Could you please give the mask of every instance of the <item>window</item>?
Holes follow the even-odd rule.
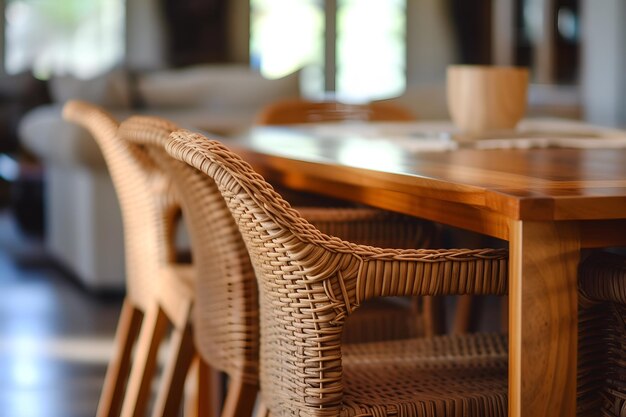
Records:
[[[32,69],[36,77],[45,78],[55,75],[71,74],[80,77],[87,78],[106,71],[121,61],[124,53],[124,0],[7,0],[5,9],[6,27],[6,35],[5,70],[11,74]]]
[[[251,25],[250,56],[252,65],[268,78],[281,77],[300,69],[303,94],[308,97],[324,97],[328,92],[345,101],[364,101],[387,98],[401,94],[404,90],[406,82],[405,70],[406,62],[406,0],[325,0],[284,0],[251,0]],[[332,51],[325,50],[329,44]]]
[[[406,81],[405,72],[405,57],[406,21],[405,0],[339,0],[337,10],[337,35],[336,46],[337,50],[336,91],[338,95],[362,100],[387,98],[401,94],[404,90]]]
[[[303,91],[311,95],[324,91],[323,67],[324,59],[324,11],[323,0],[251,0],[250,57],[251,63],[254,68],[259,69],[262,75],[268,78],[280,78],[303,68],[303,78],[307,81],[303,86]]]

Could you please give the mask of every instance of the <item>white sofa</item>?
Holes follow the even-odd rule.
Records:
[[[120,71],[114,71],[97,79],[84,81],[66,77],[51,80],[51,94],[55,104],[36,108],[23,118],[19,130],[20,142],[40,159],[45,168],[45,197],[46,231],[45,244],[50,254],[81,281],[87,288],[95,290],[116,290],[124,287],[124,258],[122,224],[117,198],[103,159],[95,142],[85,130],[62,121],[61,114],[63,103],[70,99],[83,99],[103,106],[122,119],[133,113],[142,113],[162,116],[177,122],[182,126],[197,128],[221,134],[231,134],[250,125],[259,109],[264,105],[279,98],[296,97],[300,94],[297,74],[278,80],[267,80],[246,67],[238,65],[208,66],[153,72],[130,77]],[[139,110],[131,105],[138,103],[142,105]]]

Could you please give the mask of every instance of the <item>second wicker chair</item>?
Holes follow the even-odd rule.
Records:
[[[581,264],[579,282],[580,316],[579,331],[581,335],[579,346],[585,347],[579,354],[579,364],[594,364],[593,370],[588,366],[579,366],[579,376],[583,370],[588,374],[585,386],[579,383],[579,396],[584,393],[589,399],[590,415],[600,415],[608,417],[626,417],[626,256],[605,252],[597,252]]]
[[[367,299],[383,296],[469,294],[507,294],[507,253],[501,250],[407,250],[385,249],[351,243],[322,233],[293,209],[246,163],[219,143],[196,134],[183,131],[174,134],[166,149],[172,156],[191,165],[211,178],[215,183],[204,181],[205,193],[221,194],[243,237],[254,267],[259,287],[261,330],[261,385],[263,396],[272,414],[298,416],[364,415],[389,416],[507,415],[506,388],[507,356],[506,338],[496,335],[445,337],[345,346],[341,339],[346,321]],[[194,198],[202,205],[202,194],[195,193]]]
[[[123,216],[127,275],[126,280],[127,292],[117,330],[114,355],[109,364],[97,412],[98,417],[113,417],[120,413],[124,416],[143,416],[147,407],[153,378],[157,365],[157,353],[171,323],[173,329],[170,350],[155,407],[155,415],[166,415],[178,407],[183,392],[181,383],[194,354],[191,332],[189,325],[193,298],[192,281],[194,277],[192,266],[176,263],[174,246],[172,237],[179,206],[169,182],[159,171],[150,157],[139,148],[120,139],[117,121],[103,109],[85,102],[71,101],[64,106],[64,117],[88,129],[101,148],[118,195]]]

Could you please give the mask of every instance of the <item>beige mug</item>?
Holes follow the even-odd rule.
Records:
[[[508,67],[461,65],[448,66],[447,73],[447,93],[448,107],[452,120],[457,128],[463,133],[470,134],[478,134],[489,132],[510,130],[514,128],[525,113],[527,100],[528,69],[519,67]]]

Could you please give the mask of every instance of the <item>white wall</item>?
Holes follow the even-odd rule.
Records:
[[[163,68],[167,65],[167,58],[165,55],[167,36],[165,29],[164,19],[160,11],[159,0],[127,0],[126,5],[126,57],[125,59],[127,67],[134,70],[149,70]]]
[[[582,0],[581,4],[582,28],[582,73],[581,81],[583,106],[585,118],[592,123],[610,126],[626,126],[626,24],[626,0]]]
[[[407,84],[441,84],[445,82],[446,67],[456,60],[457,54],[450,20],[445,9],[445,2],[438,0],[407,0]]]

